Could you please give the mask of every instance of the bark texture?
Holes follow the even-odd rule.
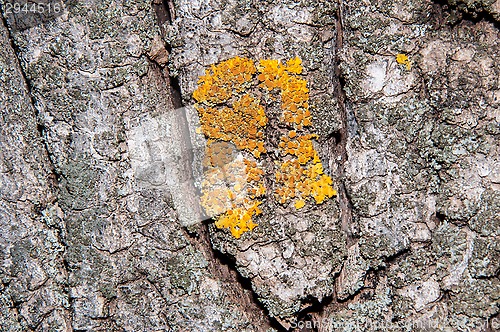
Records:
[[[67,1],[58,15],[37,21],[26,20],[26,13],[9,13],[8,0],[0,0],[3,20],[0,25],[0,260],[0,331],[388,331],[500,331],[500,0],[471,1],[383,0],[295,1],[176,0],[156,1]],[[196,198],[196,142],[191,139],[193,93],[206,67],[238,55],[256,60],[301,58],[309,85],[314,132],[319,135],[317,147],[326,173],[333,178],[338,197],[300,210],[268,199],[262,205],[263,214],[256,220],[259,226],[238,239],[202,219]],[[277,127],[269,126],[265,135],[278,137]],[[276,110],[269,110],[270,122],[277,121]],[[267,184],[273,185],[269,170]]]

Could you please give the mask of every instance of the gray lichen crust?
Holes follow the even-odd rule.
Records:
[[[37,328],[47,330],[52,327],[54,331],[66,331],[70,329],[69,320],[69,297],[66,290],[67,276],[63,262],[65,247],[59,235],[62,230],[58,222],[61,216],[55,198],[50,166],[37,126],[36,113],[31,103],[28,89],[26,85],[5,26],[0,21],[0,115],[1,119],[0,134],[0,231],[1,235],[0,240],[0,330],[5,331],[25,331]]]
[[[479,332],[499,311],[498,251],[493,244],[498,242],[499,213],[498,208],[499,105],[498,30],[490,23],[471,24],[464,22],[452,30],[445,26],[435,29],[437,12],[432,11],[434,4],[424,1],[406,3],[398,2],[387,5],[374,1],[365,6],[357,2],[345,2],[343,55],[341,65],[346,84],[347,110],[353,120],[347,146],[349,160],[346,170],[346,186],[351,198],[359,251],[352,251],[355,259],[381,271],[385,285],[369,292],[383,308],[389,306],[391,316],[371,317],[360,323],[359,316],[366,317],[366,312],[350,303],[344,311],[331,313],[332,320],[338,320],[347,312],[357,311],[353,319],[345,321],[340,330],[349,331],[348,325],[371,329],[375,326],[382,330],[392,327],[410,331],[432,328],[439,331],[469,329]],[[409,57],[410,66],[397,62],[399,53]],[[350,300],[356,304],[370,286],[360,285],[361,295]],[[382,294],[390,294],[389,303],[380,301]],[[414,8],[427,8],[421,13]],[[373,24],[365,24],[367,16]],[[365,275],[359,274],[361,282]]]

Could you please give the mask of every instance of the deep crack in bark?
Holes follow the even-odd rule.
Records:
[[[450,1],[444,0],[433,0],[434,3],[439,6],[440,15],[443,23],[447,24],[453,27],[458,25],[463,21],[469,21],[476,24],[482,21],[488,22],[492,24],[498,29],[500,30],[500,22],[496,19],[492,13],[485,10],[488,8],[480,7],[474,10],[471,8],[467,8],[464,2],[458,2],[450,3]]]
[[[349,122],[346,104],[346,96],[340,68],[340,53],[343,47],[342,2],[339,2],[339,6],[337,13],[335,59],[335,78],[337,79],[336,86],[337,103],[340,110],[342,125],[338,133],[337,156],[339,164],[337,175],[339,182],[338,194],[341,213],[341,220],[342,228],[347,236],[347,245],[348,247],[354,243],[351,230],[352,220],[352,207],[345,185],[345,164],[348,159],[346,148],[349,131],[348,132]]]
[[[345,187],[345,164],[348,160],[346,148],[349,131],[349,116],[346,104],[346,95],[344,89],[344,84],[340,68],[340,56],[343,46],[342,2],[340,0],[337,11],[335,52],[334,57],[334,79],[335,91],[337,98],[337,104],[340,111],[341,119],[341,128],[331,135],[335,143],[334,157],[338,165],[336,174],[339,184],[338,191],[341,219],[341,226],[346,235],[347,246],[349,247],[357,241],[353,236],[352,228],[352,206],[349,196]],[[320,301],[313,301],[311,306],[301,311],[297,317],[297,322],[303,322],[305,326],[312,326],[312,329],[295,329],[292,331],[319,331],[317,324],[325,318],[325,308],[331,306],[335,307],[341,305],[334,294]]]
[[[209,264],[210,274],[216,276],[217,279],[232,286],[236,286],[234,300],[241,304],[247,311],[254,311],[256,317],[265,317],[268,327],[272,327],[279,332],[287,332],[275,319],[270,317],[263,304],[258,300],[257,295],[253,290],[251,286],[251,280],[242,276],[238,271],[236,266],[236,262],[233,258],[213,249],[210,238],[209,229],[209,219],[185,230],[184,228],[184,234],[191,244],[205,256]],[[154,70],[160,73],[163,80],[168,87],[172,106],[176,109],[184,107],[182,99],[182,92],[177,77],[171,76],[167,67],[163,67],[152,60]],[[175,11],[171,0],[155,0],[152,5],[157,15],[157,19],[163,40],[165,36],[164,24],[171,24],[175,15]],[[189,138],[188,120],[184,111],[179,113],[183,114],[178,119],[183,127],[185,128],[184,132],[188,137],[182,141],[190,142]],[[169,56],[172,48],[171,45],[164,44]],[[191,163],[193,159],[193,155],[189,156]],[[187,149],[192,153],[193,149]]]

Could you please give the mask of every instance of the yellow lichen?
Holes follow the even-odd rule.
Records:
[[[296,209],[300,209],[305,206],[305,201],[303,200],[297,200],[294,205]]]
[[[276,60],[261,60],[258,67],[259,74],[258,79],[262,82],[261,86],[270,91],[279,88],[281,99],[282,121],[293,129],[286,136],[282,136],[279,145],[280,153],[283,159],[289,158],[282,162],[278,162],[278,169],[276,176],[278,187],[275,192],[279,202],[283,204],[291,199],[295,199],[295,207],[298,209],[304,207],[307,197],[312,197],[318,205],[326,199],[336,195],[336,191],[332,187],[332,179],[323,173],[323,168],[319,157],[313,145],[313,140],[318,136],[314,134],[305,134],[299,135],[296,131],[301,131],[312,125],[311,116],[309,109],[309,91],[307,87],[307,81],[296,75],[302,73],[301,60],[297,58],[289,60],[285,66]]]
[[[247,87],[252,79],[252,75],[257,71],[252,60],[238,57],[234,57],[217,65],[213,65],[205,71],[205,75],[200,77],[198,81],[198,87],[193,93],[193,98],[200,103],[205,103],[215,105],[226,101],[232,96],[234,92],[241,92]]]
[[[312,125],[308,102],[309,98],[309,90],[307,87],[307,81],[297,76],[302,72],[301,60],[298,58],[290,59],[285,66],[277,60],[260,60],[258,68],[259,73],[258,78],[261,82],[260,86],[270,91],[276,88],[280,90],[282,115],[282,121],[289,123],[293,123],[297,129],[302,129],[303,126],[308,126]]]
[[[258,215],[262,212],[258,207],[258,203],[254,203],[253,205],[247,208],[236,208],[228,211],[222,215],[218,217],[215,223],[216,227],[221,228],[229,228],[232,235],[236,238],[240,238],[244,232],[253,230],[253,228],[257,226],[252,220],[253,215]]]
[[[264,108],[260,105],[259,101],[246,94],[242,95],[232,103],[232,107],[204,107],[199,104],[195,106],[199,113],[202,131],[207,137],[216,140],[221,140],[234,143],[238,149],[243,150],[245,149],[254,154],[255,157],[259,157],[261,153],[266,152],[262,139],[263,135],[262,130],[267,123],[267,118],[264,112]]]
[[[407,70],[410,71],[411,69],[411,63],[407,55],[400,53],[396,55],[396,61],[398,64],[402,64],[405,65]]]
[[[204,179],[202,183],[203,193],[201,199],[201,203],[208,215],[215,217],[215,225],[219,228],[230,228],[232,235],[238,238],[245,232],[252,229],[257,225],[252,222],[252,216],[262,213],[258,207],[260,203],[257,199],[265,194],[265,189],[262,180],[263,171],[255,161],[244,159],[235,159],[220,167],[209,167],[204,173]]]
[[[309,91],[306,80],[300,76],[303,70],[301,60],[297,57],[284,63],[277,60],[260,60],[257,67],[251,59],[236,57],[210,67],[198,81],[198,88],[193,93],[201,124],[200,130],[207,138],[207,146],[204,164],[205,168],[201,201],[206,212],[215,218],[215,225],[219,228],[228,228],[235,239],[256,226],[252,219],[261,213],[259,199],[265,196],[266,190],[263,179],[264,171],[258,160],[267,151],[264,140],[264,130],[268,120],[258,97],[267,94],[270,100],[280,99],[282,112],[281,121],[291,130],[280,138],[278,151],[281,158],[277,163],[275,195],[279,203],[284,204],[293,198],[295,209],[302,209],[310,196],[318,205],[337,193],[332,187],[332,179],[323,173],[323,167],[313,142],[318,136],[307,131],[312,124],[312,117],[309,108]],[[251,90],[257,84],[263,91]],[[239,152],[244,157],[235,157]]]

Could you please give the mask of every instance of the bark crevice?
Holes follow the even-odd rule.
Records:
[[[339,182],[339,186],[338,191],[341,215],[342,228],[347,236],[347,245],[350,246],[355,242],[351,229],[352,225],[352,205],[350,201],[348,193],[345,186],[345,164],[348,160],[347,147],[347,143],[349,132],[349,116],[346,101],[346,94],[344,88],[345,83],[343,80],[340,66],[341,54],[343,47],[343,43],[342,2],[340,2],[337,12],[336,34],[335,61],[335,79],[337,102],[341,115],[342,124],[338,132],[335,133],[336,149],[336,157],[339,165],[337,175]]]
[[[467,21],[476,24],[483,21],[493,24],[495,28],[500,30],[500,21],[490,12],[485,8],[480,6],[476,8],[472,7],[468,7],[466,3],[458,1],[458,2],[451,3],[447,0],[432,0],[438,7],[439,14],[441,23],[449,25],[452,27],[456,26],[462,22]],[[471,2],[474,6],[477,2]]]

